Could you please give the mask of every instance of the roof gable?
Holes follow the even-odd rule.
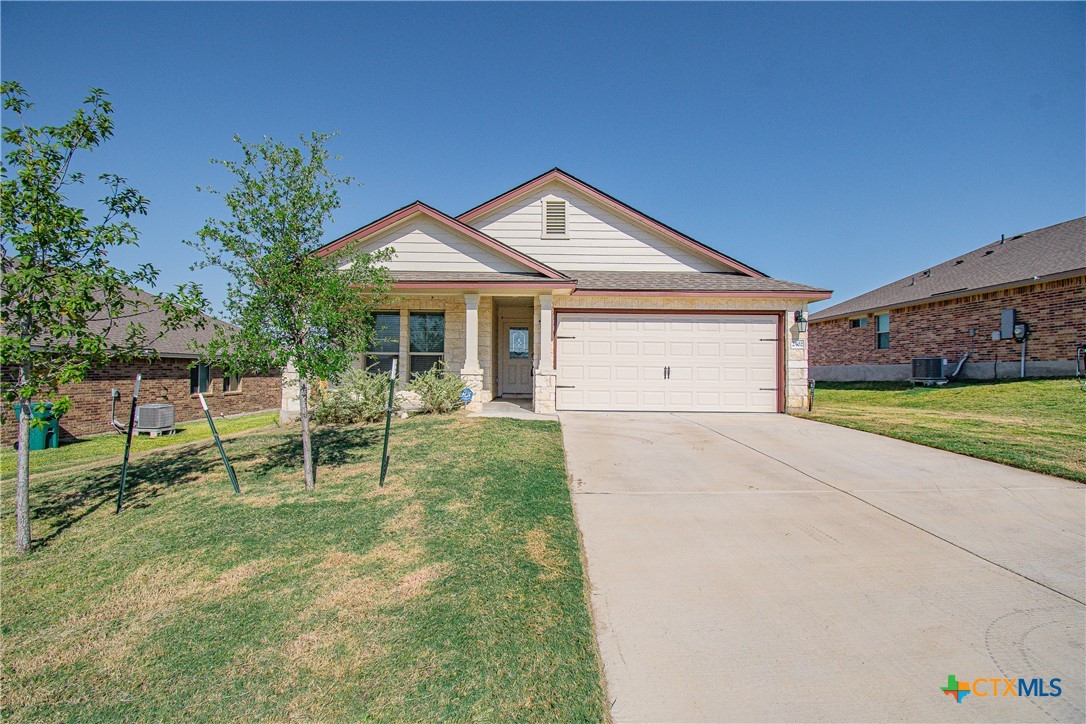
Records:
[[[1086,271],[1086,216],[997,241],[812,314],[812,321],[832,318],[961,296],[980,290],[1041,281]]]
[[[395,248],[395,255],[386,265],[391,272],[443,271],[516,273],[533,272],[545,278],[564,279],[563,275],[548,266],[421,202],[416,201],[322,247],[315,252],[319,256],[343,257],[350,250],[373,252],[388,247]],[[350,259],[342,259],[346,266]]]
[[[527,213],[548,191],[571,202],[570,209],[582,212],[585,219],[595,219],[617,231],[619,237],[642,242],[636,246],[627,247],[626,251],[674,258],[678,263],[677,268],[696,271],[733,271],[751,276],[764,277],[762,273],[697,241],[559,169],[555,168],[460,215],[459,220],[477,227],[528,253],[541,256],[550,246],[535,232],[531,218],[542,212]],[[518,226],[532,236],[517,239]],[[566,262],[564,268],[575,269],[576,260]],[[562,188],[573,191],[572,197],[557,190]],[[553,265],[554,261],[544,256],[544,260]],[[502,219],[510,220],[503,229]],[[620,247],[615,253],[624,253]]]

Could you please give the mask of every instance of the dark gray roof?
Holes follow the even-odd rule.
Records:
[[[1086,216],[992,243],[866,293],[829,307],[811,315],[813,321],[902,306],[943,298],[961,296],[983,289],[1007,286],[1063,276],[1078,271],[1086,271]]]
[[[129,324],[136,323],[143,325],[145,338],[151,342],[146,346],[160,357],[187,358],[195,359],[198,355],[193,348],[208,343],[214,335],[216,327],[221,327],[229,331],[237,328],[210,316],[201,314],[204,324],[199,330],[193,323],[174,330],[164,331],[165,316],[162,311],[154,302],[155,296],[142,290],[129,289],[127,296],[132,302],[125,311],[118,313],[111,321],[105,318],[89,321],[88,328],[117,343],[123,343],[126,338]]]
[[[736,273],[720,272],[625,272],[600,271],[571,271],[566,274],[575,279],[578,291],[645,291],[764,292],[810,292],[816,295],[826,294],[827,290],[783,280],[763,277],[754,277]]]

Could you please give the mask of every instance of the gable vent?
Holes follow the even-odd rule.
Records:
[[[567,232],[566,202],[562,200],[544,200],[544,217],[543,221],[544,227],[544,234],[548,236],[565,236]]]

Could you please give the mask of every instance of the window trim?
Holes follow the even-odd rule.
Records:
[[[890,349],[891,340],[890,333],[890,312],[875,315],[875,348],[878,350]],[[885,318],[885,329],[880,329],[880,320]],[[883,338],[885,338],[885,345],[883,345]]]
[[[855,329],[860,329],[868,327],[868,319],[865,315],[865,317],[849,318],[850,328]]]

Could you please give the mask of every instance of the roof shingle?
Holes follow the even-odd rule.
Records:
[[[950,296],[959,296],[983,289],[1005,286],[1064,275],[1080,270],[1086,271],[1086,217],[1082,217],[992,243],[932,267],[811,314],[811,321],[825,320],[875,310],[888,309]]]

